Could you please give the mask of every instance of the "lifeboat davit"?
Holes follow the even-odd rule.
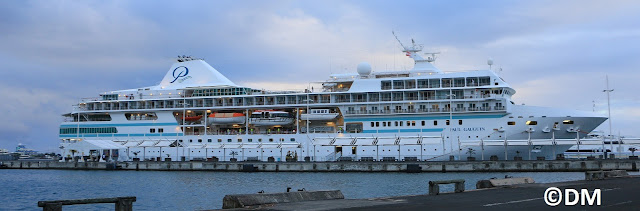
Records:
[[[211,125],[220,125],[239,124],[244,124],[246,119],[245,115],[242,113],[213,113],[208,116],[207,123]]]

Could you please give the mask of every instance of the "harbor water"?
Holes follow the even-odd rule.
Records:
[[[419,173],[415,174],[403,173],[315,173],[293,172],[264,172],[256,173],[234,172],[140,171],[27,170],[17,169],[0,170],[0,183],[4,192],[0,197],[2,204],[2,210],[38,210],[37,202],[43,200],[52,200],[131,196],[136,196],[137,200],[134,204],[134,210],[189,210],[218,209],[222,207],[222,198],[228,194],[241,194],[256,193],[263,190],[267,192],[284,192],[288,186],[294,191],[304,188],[308,190],[328,190],[337,189],[342,191],[346,198],[368,198],[424,194],[428,193],[428,180],[466,179],[466,190],[475,189],[476,181],[494,177],[503,178],[507,175],[515,177],[531,177],[538,183],[558,182],[584,179],[584,173],[576,172],[531,173],[527,172],[502,173]],[[102,204],[98,205],[80,205],[64,206],[64,210],[113,210],[113,204]],[[453,186],[443,186],[442,191],[453,191]]]

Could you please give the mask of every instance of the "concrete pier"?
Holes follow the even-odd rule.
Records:
[[[554,208],[558,209],[583,210],[588,209],[623,210],[636,210],[640,204],[637,195],[640,191],[640,177],[627,176],[620,178],[609,178],[604,180],[590,181],[576,181],[540,184],[523,184],[511,186],[507,188],[493,188],[476,190],[459,193],[449,193],[437,195],[426,195],[426,189],[424,195],[403,196],[365,199],[345,199],[271,204],[249,209],[234,209],[238,210],[364,210],[368,211],[375,210],[468,210],[538,210]],[[571,189],[578,190],[585,189],[589,191],[600,189],[601,205],[591,205],[578,203],[574,205],[566,205],[560,202],[555,208],[545,204],[545,191],[550,187],[555,187],[562,190]]]
[[[566,172],[575,171],[573,172],[608,170],[617,170],[638,171],[639,160],[621,160],[552,160],[530,161],[450,161],[428,162],[300,162],[215,162],[199,161],[179,162],[175,161],[169,162],[137,162],[133,161],[129,162],[108,163],[102,162],[68,162],[46,161],[6,161],[7,168],[14,169],[58,169],[81,170],[129,170],[152,171],[227,171],[234,172],[238,171],[261,172]]]

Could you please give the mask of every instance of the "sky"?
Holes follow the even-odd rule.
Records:
[[[69,113],[80,98],[97,96],[100,92],[157,85],[178,55],[190,55],[201,58],[237,84],[260,89],[303,89],[308,83],[327,79],[332,73],[354,73],[358,63],[365,61],[372,65],[373,71],[404,70],[412,68],[412,61],[403,54],[391,31],[407,44],[412,38],[425,45],[425,51],[441,52],[435,65],[445,71],[488,69],[487,59],[491,58],[498,73],[516,90],[513,100],[519,104],[575,109],[607,114],[606,77],[608,76],[611,90],[611,117],[614,135],[640,136],[640,101],[638,83],[640,77],[640,1],[605,1],[510,1],[370,1],[127,1],[28,1],[0,1],[0,99],[0,148],[13,150],[19,142],[41,151],[57,151],[59,126],[63,113]],[[598,130],[609,131],[606,122]]]

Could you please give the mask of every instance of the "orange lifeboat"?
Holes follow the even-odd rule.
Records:
[[[203,116],[201,115],[197,116],[193,116],[187,117],[183,117],[184,121],[192,122],[200,120]]]

